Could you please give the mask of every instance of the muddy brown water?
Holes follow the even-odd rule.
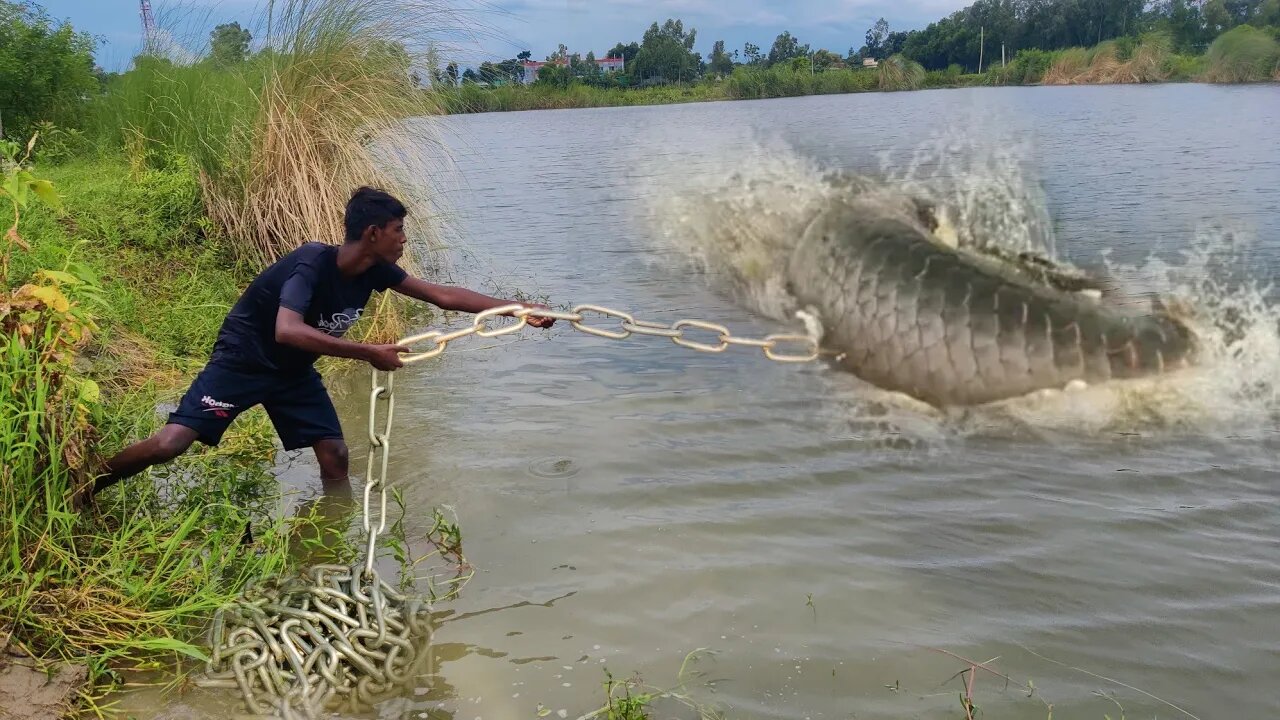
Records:
[[[692,265],[686,248],[711,242],[697,209],[709,195],[738,209],[733,233],[771,232],[828,169],[892,178],[971,178],[1017,186],[1019,226],[1039,224],[1059,256],[1109,267],[1138,290],[1163,287],[1171,273],[1224,325],[1210,369],[1138,387],[1106,387],[998,408],[938,413],[893,398],[823,364],[779,365],[744,349],[702,355],[657,339],[604,340],[558,327],[490,341],[461,340],[442,357],[399,372],[391,478],[404,493],[408,536],[422,535],[435,505],[455,511],[476,573],[458,599],[441,606],[432,669],[412,695],[381,708],[381,717],[481,718],[576,717],[602,704],[604,670],[670,687],[689,652],[708,649],[688,692],[738,718],[958,718],[963,655],[1035,684],[1036,699],[992,676],[978,677],[976,701],[987,718],[1046,718],[1075,718],[1128,717],[1269,718],[1280,714],[1280,522],[1277,316],[1269,283],[1280,266],[1280,87],[1156,87],[1012,88],[820,97],[770,101],[462,116],[439,123],[457,172],[436,176],[454,250],[431,258],[454,281],[492,292],[522,292],[557,303],[601,302],[652,320],[709,319],[752,337],[803,326],[767,313],[768,288],[753,301],[719,291],[716,268]],[[365,373],[338,383],[357,474],[364,471]],[[196,693],[171,703],[160,715],[225,717],[231,703]],[[312,461],[290,458],[285,485],[313,495]],[[1211,258],[1191,272],[1184,250]]]

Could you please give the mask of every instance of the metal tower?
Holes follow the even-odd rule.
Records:
[[[155,28],[155,23],[150,0],[140,0],[140,13],[142,21],[144,34],[144,41],[148,41],[152,38]]]

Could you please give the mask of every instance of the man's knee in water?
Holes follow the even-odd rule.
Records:
[[[318,442],[313,446],[320,468],[321,478],[326,481],[343,481],[347,479],[349,474],[349,450],[343,438],[328,438]]]
[[[154,436],[154,442],[152,458],[157,464],[170,461],[182,454],[192,445],[195,439],[191,431],[184,427],[171,425],[167,425]]]

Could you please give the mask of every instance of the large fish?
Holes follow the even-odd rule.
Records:
[[[886,212],[876,201],[854,199],[834,201],[809,223],[785,270],[791,295],[816,311],[824,329],[824,342],[842,351],[841,364],[861,378],[887,390],[900,392],[937,406],[981,404],[1052,388],[1061,389],[1078,380],[1090,384],[1116,379],[1142,377],[1182,368],[1194,361],[1195,337],[1187,325],[1157,305],[1139,314],[1099,296],[1090,280],[1034,258],[976,252],[941,242],[931,207],[921,204],[912,212]]]

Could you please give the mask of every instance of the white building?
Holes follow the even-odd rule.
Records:
[[[521,83],[530,84],[536,81],[541,68],[549,64],[554,64],[567,67],[570,62],[566,59],[552,61],[523,61],[522,66]],[[598,67],[605,73],[622,72],[625,68],[625,62],[623,58],[602,58],[595,61]]]

